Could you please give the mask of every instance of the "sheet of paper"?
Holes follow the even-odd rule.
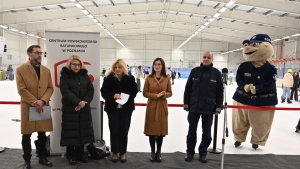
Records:
[[[51,118],[51,107],[49,106],[44,106],[43,109],[44,111],[41,113],[39,113],[37,112],[35,107],[30,107],[29,112],[29,121],[34,121],[47,120]]]
[[[124,93],[121,93],[121,99],[117,99],[116,102],[122,105],[123,105],[128,101],[129,97],[129,95]]]

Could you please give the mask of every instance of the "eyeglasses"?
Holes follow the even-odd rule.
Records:
[[[44,53],[42,52],[30,52],[38,55],[42,55]]]
[[[72,66],[77,67],[81,67],[81,64],[71,64]]]

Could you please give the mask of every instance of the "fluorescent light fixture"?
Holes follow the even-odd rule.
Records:
[[[98,26],[102,26],[102,24],[101,23],[97,23]]]
[[[4,25],[0,25],[0,27],[5,28],[3,29],[8,29],[8,27]]]
[[[108,30],[106,29],[102,29],[106,32],[108,32]]]
[[[204,29],[206,27],[203,25],[199,28]]]
[[[35,37],[34,36],[36,35],[30,34],[26,34],[29,36]]]
[[[200,31],[199,32],[203,29],[200,28],[196,31]]]
[[[18,33],[25,34],[26,36],[27,33],[23,31],[21,31]]]
[[[220,17],[218,16],[222,13],[215,13],[217,14],[213,15],[213,19],[214,18]]]
[[[222,7],[219,11],[221,13],[227,10],[227,8],[226,7]]]
[[[282,39],[286,39],[291,37],[289,36],[285,36],[287,37],[283,37]]]
[[[98,21],[99,20],[93,19],[92,20],[97,23]]]
[[[211,22],[215,19],[213,18],[211,18],[207,21],[210,22]]]
[[[42,40],[46,40],[46,38],[41,38]]]
[[[93,19],[94,17],[90,14],[86,16],[90,17],[89,18]]]
[[[34,36],[39,39],[40,38],[42,38],[38,36]]]
[[[13,28],[9,28],[9,30],[17,32],[18,30]]]
[[[78,3],[75,3],[75,6],[81,9],[83,9],[82,5]]]
[[[300,36],[300,33],[292,35],[293,37]]]
[[[276,39],[274,40],[272,41],[274,42],[282,40],[280,39]]]
[[[81,10],[84,14],[88,15],[90,13],[88,11],[84,9],[85,10]]]
[[[228,7],[232,6],[236,1],[237,0],[231,0],[224,6]]]
[[[203,25],[205,26],[209,25],[209,22],[207,22]]]

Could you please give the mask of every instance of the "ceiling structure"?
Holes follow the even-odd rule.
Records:
[[[100,32],[100,38],[119,37],[126,36],[150,34],[161,34],[179,36],[187,39],[231,0],[70,0],[32,0],[28,1],[12,0],[2,0],[0,3],[0,25],[30,34],[43,36],[45,30],[74,31]],[[255,34],[260,33],[264,33],[269,34],[272,40],[289,36],[293,41],[300,37],[290,35],[300,34],[300,0],[237,0],[233,5],[229,6],[227,10],[219,15],[197,34],[192,37],[196,38],[207,39],[232,43],[241,43],[244,39],[248,39]],[[78,3],[99,22],[94,21],[90,18],[77,7],[74,3]]]

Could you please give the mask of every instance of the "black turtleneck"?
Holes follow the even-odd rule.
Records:
[[[37,75],[39,80],[40,80],[40,64],[35,65],[31,64],[36,72]]]

